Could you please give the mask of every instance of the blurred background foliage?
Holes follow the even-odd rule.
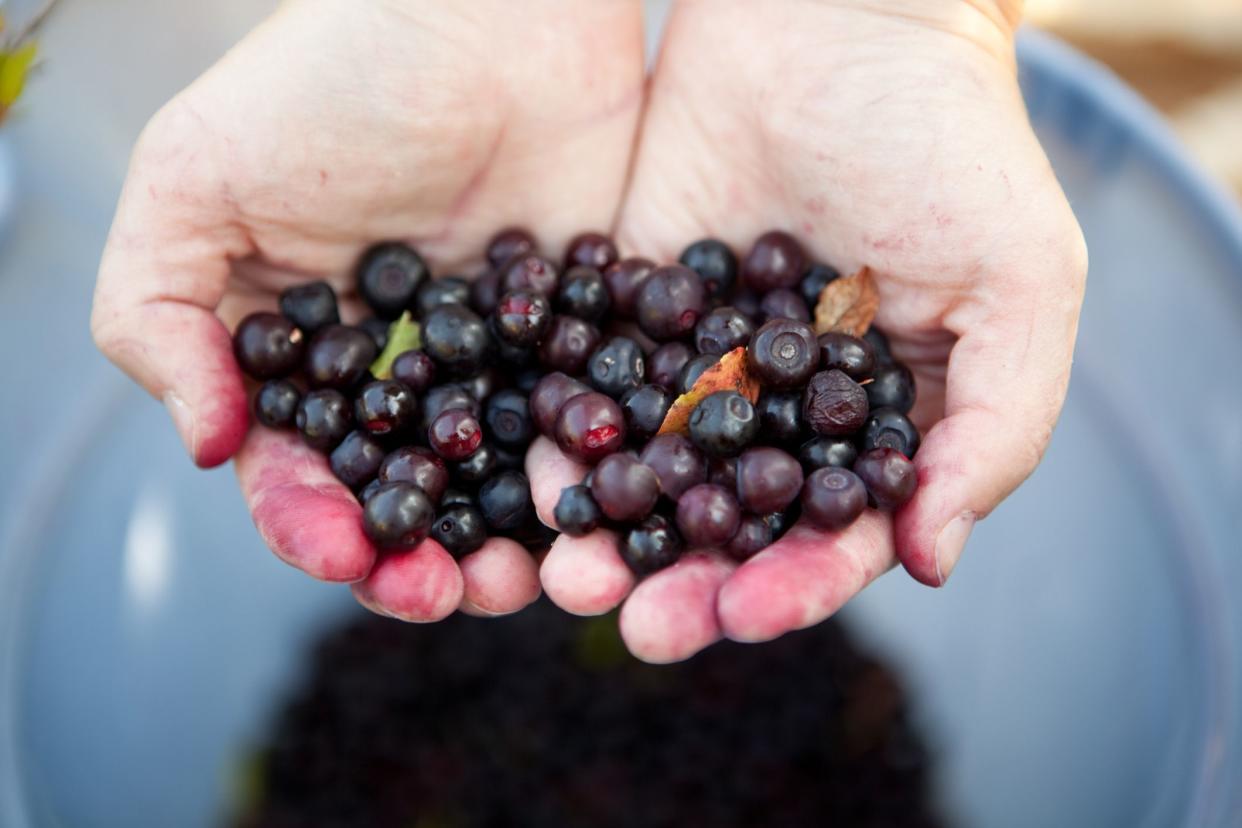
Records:
[[[1170,122],[1198,161],[1242,196],[1242,0],[1027,0],[1027,20],[1052,32],[1106,64],[1170,118]]]
[[[44,21],[54,5],[55,0],[49,0],[28,21],[10,20],[4,8],[0,6],[0,125],[4,122],[7,115],[22,93],[27,79],[35,65],[38,48],[33,36],[40,24]]]

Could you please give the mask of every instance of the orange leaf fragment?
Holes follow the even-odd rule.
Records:
[[[749,374],[745,347],[739,347],[722,356],[718,363],[703,373],[690,390],[678,397],[671,406],[659,430],[659,434],[676,433],[687,434],[691,413],[704,398],[717,391],[737,391],[753,403],[757,400],[760,390],[760,383]]]
[[[879,297],[870,268],[863,266],[860,270],[848,276],[839,278],[827,284],[821,292],[815,310],[815,334],[835,332],[861,337],[866,333],[878,309]]]

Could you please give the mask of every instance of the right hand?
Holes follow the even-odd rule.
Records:
[[[262,537],[281,558],[317,578],[354,583],[354,594],[371,609],[412,621],[437,620],[457,609],[488,615],[516,611],[540,594],[536,563],[516,542],[495,538],[457,565],[436,542],[381,559],[361,530],[360,508],[350,492],[332,477],[324,457],[304,446],[296,434],[251,427],[246,385],[233,358],[229,331],[249,311],[274,308],[280,290],[304,280],[328,279],[340,294],[347,319],[360,317],[350,270],[361,252],[374,241],[399,237],[416,245],[439,273],[475,264],[488,236],[503,225],[536,227],[547,250],[559,250],[578,229],[611,228],[622,194],[641,105],[644,79],[641,6],[636,0],[568,6],[550,0],[437,3],[430,0],[293,0],[154,116],[138,143],[100,267],[91,330],[102,352],[168,407],[193,461],[207,468],[234,458],[241,487]]]

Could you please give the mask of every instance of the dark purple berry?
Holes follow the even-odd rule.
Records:
[[[337,479],[353,490],[357,491],[374,479],[385,456],[384,448],[370,435],[363,431],[353,431],[332,451],[329,460],[330,468]]]
[[[756,404],[756,411],[759,417],[761,441],[776,445],[798,445],[805,437],[806,428],[803,417],[803,405],[802,394],[797,391],[762,391]]]
[[[593,498],[589,487],[585,485],[575,485],[563,489],[554,510],[554,517],[558,530],[573,537],[581,537],[595,530],[599,525],[602,514],[598,505]]]
[[[545,368],[571,375],[579,375],[585,372],[587,363],[591,354],[599,344],[602,335],[597,327],[583,320],[572,316],[558,315],[553,318],[549,329],[539,348],[539,357]]]
[[[687,344],[680,342],[671,342],[662,345],[648,358],[648,381],[674,393],[680,393],[680,374],[685,365],[696,354]]]
[[[876,353],[877,365],[891,365],[895,360],[892,354],[891,347],[888,337],[880,330],[872,325],[864,334],[862,338],[869,342]]]
[[[707,457],[685,437],[675,432],[654,437],[642,450],[638,459],[656,473],[662,494],[673,501],[678,500],[687,489],[707,481],[708,471]]]
[[[311,336],[319,330],[331,324],[336,324],[340,321],[335,290],[326,282],[322,280],[289,287],[280,294],[279,305],[281,313],[307,336]]]
[[[729,542],[737,531],[742,515],[738,500],[730,490],[718,485],[699,484],[686,491],[679,499],[676,512],[677,526],[688,545],[693,548],[715,548],[723,546]]]
[[[511,259],[519,255],[536,252],[537,246],[536,241],[529,231],[523,228],[511,227],[502,230],[495,234],[489,242],[486,248],[486,257],[491,267],[498,270]]]
[[[835,467],[825,467],[815,471],[806,478],[801,495],[802,514],[819,528],[831,531],[840,530],[853,523],[863,512],[867,504],[867,492],[862,480],[853,472],[848,469]]]
[[[480,510],[472,506],[454,506],[443,509],[433,522],[429,535],[443,547],[453,558],[458,559],[479,549],[487,539],[487,529],[485,520]]]
[[[660,386],[648,384],[628,391],[619,400],[625,420],[629,439],[637,443],[644,443],[655,436],[662,424],[673,401],[672,396]]]
[[[391,371],[393,378],[405,384],[417,394],[423,394],[433,383],[436,376],[436,369],[434,361],[422,350],[410,350],[399,354],[392,363]]]
[[[821,468],[830,467],[851,468],[858,457],[858,451],[852,440],[847,437],[831,437],[821,436],[806,442],[799,451],[799,458],[805,473],[809,474]]]
[[[802,298],[795,290],[787,288],[778,288],[765,294],[760,302],[758,315],[758,319],[760,323],[773,319],[787,319],[807,323],[811,322],[811,312]]]
[[[771,526],[763,517],[755,515],[746,515],[741,520],[737,531],[727,546],[725,551],[737,561],[744,561],[771,545],[775,539]]]
[[[609,310],[611,299],[603,278],[599,271],[591,267],[577,266],[566,272],[561,281],[557,299],[557,308],[560,313],[580,318],[593,323],[598,322]]]
[[[841,371],[835,369],[816,373],[811,379],[804,393],[803,416],[809,427],[817,434],[832,436],[848,434],[858,430],[866,420],[869,410],[867,394],[861,386]]]
[[[718,298],[729,295],[737,281],[738,262],[733,252],[724,242],[710,238],[697,241],[686,248],[679,258],[679,263],[695,271],[702,281],[709,297]]]
[[[334,389],[313,390],[304,396],[298,406],[295,418],[295,424],[303,439],[309,446],[325,453],[336,447],[352,429],[352,407],[346,397]]]
[[[411,484],[403,482],[385,483],[374,491],[363,506],[363,527],[366,534],[379,548],[388,550],[413,548],[427,537],[434,515],[434,505],[424,492]]]
[[[466,506],[475,507],[477,503],[476,499],[470,492],[463,489],[450,488],[446,490],[439,500],[439,504],[442,509],[447,509],[456,506]]]
[[[533,512],[529,483],[525,475],[516,471],[506,471],[492,477],[483,484],[478,493],[478,505],[488,526],[496,532],[504,532],[516,530],[529,520]]]
[[[821,293],[826,285],[840,277],[839,272],[830,266],[823,264],[814,264],[806,271],[799,284],[799,290],[808,307],[814,309],[818,304]]]
[[[723,458],[710,458],[708,465],[708,482],[717,485],[723,486],[733,493],[736,489],[738,458],[734,457],[727,457]]]
[[[541,369],[536,366],[523,364],[521,368],[514,373],[514,387],[518,390],[528,395],[532,394],[539,381],[544,375]]]
[[[499,300],[500,292],[500,274],[494,270],[488,270],[480,275],[471,282],[470,289],[470,307],[482,317],[486,317],[492,313]]]
[[[803,249],[797,240],[784,231],[769,231],[758,238],[742,264],[742,278],[746,286],[761,294],[779,288],[791,288],[797,286],[806,268],[807,261]]]
[[[552,322],[551,306],[546,296],[533,290],[523,289],[503,294],[493,312],[492,323],[494,332],[501,341],[520,348],[533,348],[542,340]]]
[[[752,403],[736,391],[719,391],[709,395],[701,401],[691,414],[689,421],[690,440],[709,456],[733,456],[738,454],[754,440],[758,433],[759,422]]]
[[[864,453],[876,448],[887,448],[896,449],[908,458],[914,458],[921,443],[921,438],[917,428],[906,415],[893,408],[884,407],[872,410],[864,423],[860,440],[860,449]]]
[[[384,483],[378,477],[369,481],[357,495],[358,503],[365,504],[370,498]]]
[[[397,318],[405,310],[412,309],[418,289],[429,277],[429,271],[423,259],[415,250],[404,244],[395,241],[372,246],[363,256],[356,271],[357,288],[360,295],[376,314],[382,318],[392,320]]]
[[[341,325],[330,325],[315,335],[308,345],[305,363],[305,374],[312,387],[329,387],[344,390],[352,388],[366,373],[378,354],[376,343],[370,335],[360,329]]]
[[[625,393],[642,385],[645,375],[645,362],[642,350],[632,339],[617,336],[608,339],[590,356],[587,366],[587,375],[590,383],[596,390],[618,399]]]
[[[546,436],[552,437],[555,432],[556,419],[563,405],[572,397],[592,391],[587,385],[560,372],[555,372],[541,377],[532,390],[529,400],[531,416],[537,430]]]
[[[873,382],[866,384],[866,393],[872,408],[888,407],[896,409],[904,414],[908,414],[915,402],[916,388],[914,377],[908,367],[899,362],[887,365],[881,365],[874,370]]]
[[[509,534],[511,538],[520,544],[534,556],[539,556],[548,551],[558,536],[557,532],[537,520],[530,520]]]
[[[625,438],[625,426],[623,414],[618,404],[610,398],[597,392],[588,392],[571,398],[563,404],[557,417],[554,431],[557,444],[562,451],[581,462],[592,463],[621,449]]]
[[[500,470],[513,470],[524,471],[525,467],[525,454],[524,450],[513,450],[507,449],[497,446],[490,446],[495,457],[495,469]],[[484,445],[489,446],[486,442]]]
[[[500,270],[500,290],[502,294],[518,290],[531,290],[550,297],[556,294],[559,277],[558,268],[550,260],[533,253],[517,255],[508,261]]]
[[[820,370],[839,369],[853,380],[860,381],[871,377],[876,367],[875,350],[868,341],[843,333],[829,332],[820,335],[817,340],[820,353]]]
[[[737,472],[737,492],[740,503],[747,511],[757,514],[765,514],[784,511],[797,497],[803,485],[803,470],[796,459],[780,449],[771,447],[756,447],[743,452],[739,458]]]
[[[355,420],[358,427],[376,435],[384,435],[401,432],[416,425],[420,413],[416,396],[410,387],[397,380],[376,380],[364,385],[355,400]]]
[[[722,355],[749,343],[754,333],[754,327],[750,319],[734,308],[726,306],[714,310],[701,319],[695,329],[695,346],[701,354]]]
[[[452,462],[464,460],[478,449],[482,441],[482,429],[477,419],[468,411],[461,409],[451,409],[443,412],[432,421],[428,431],[428,442],[433,451],[446,460]]]
[[[378,353],[382,352],[387,345],[391,322],[372,315],[358,323],[356,327],[363,331],[372,338]]]
[[[635,303],[637,319],[642,330],[653,339],[660,342],[688,337],[704,313],[706,304],[706,292],[697,274],[684,266],[674,265],[657,268],[651,272],[640,288]]]
[[[765,388],[793,388],[805,385],[818,366],[819,352],[814,332],[807,324],[787,319],[774,319],[763,324],[752,338],[747,351],[750,370]]]
[[[627,258],[608,266],[603,272],[603,278],[610,296],[613,316],[623,319],[634,319],[636,312],[635,305],[638,292],[642,283],[656,266],[652,261],[642,258]]]
[[[478,401],[482,402],[500,389],[502,378],[495,369],[488,367],[469,377],[452,383],[463,389]]]
[[[451,375],[468,376],[478,372],[486,364],[490,351],[491,339],[484,322],[479,316],[463,305],[449,305],[436,306],[424,319],[421,332],[423,349],[436,363],[438,368]]]
[[[537,364],[537,354],[533,348],[523,348],[511,345],[497,338],[495,342],[497,358],[504,364],[503,369],[533,369],[535,374],[538,375]]]
[[[303,333],[288,319],[274,313],[258,312],[245,317],[238,326],[233,339],[234,353],[242,370],[254,379],[263,380],[285,377],[297,370],[301,362],[305,348]]]
[[[683,367],[678,379],[677,393],[682,394],[688,393],[693,387],[701,376],[709,369],[713,367],[720,361],[720,356],[713,354],[700,354],[690,359]]]
[[[481,416],[482,408],[477,399],[463,387],[453,384],[447,384],[430,387],[423,400],[422,413],[418,429],[423,433],[429,429],[432,421],[445,411],[453,409],[462,409],[471,413],[476,419]]]
[[[424,318],[437,308],[446,305],[454,305],[469,306],[471,294],[471,284],[461,277],[445,277],[426,281],[420,286],[415,299],[415,311],[418,318]]]
[[[615,243],[606,235],[596,232],[584,232],[574,237],[567,246],[565,257],[565,265],[567,269],[577,266],[584,266],[602,270],[617,261],[619,256]]]
[[[524,450],[534,437],[535,430],[531,417],[528,399],[526,395],[514,389],[503,389],[489,396],[484,406],[484,421],[487,433],[497,445],[514,450]]]
[[[676,562],[682,552],[682,541],[671,521],[659,514],[652,514],[625,534],[619,549],[620,554],[625,563],[638,575],[646,575],[667,567]]]
[[[603,458],[595,468],[590,485],[591,494],[603,513],[612,520],[627,522],[640,521],[652,511],[660,494],[660,487],[656,474],[652,469],[626,453],[616,453]]]
[[[759,315],[760,301],[760,296],[747,289],[743,289],[736,292],[732,298],[731,305],[749,319],[753,320]]]
[[[889,448],[877,448],[861,455],[855,463],[853,470],[865,485],[870,499],[880,509],[888,511],[895,510],[910,500],[917,487],[917,474],[914,464],[897,450]]]
[[[297,386],[286,379],[268,380],[255,395],[253,408],[257,421],[270,428],[288,428],[294,425],[296,414],[301,397],[301,393]]]
[[[378,479],[384,483],[395,482],[407,482],[423,490],[433,502],[440,502],[448,486],[449,474],[444,461],[428,448],[407,446],[396,449],[385,456],[378,470]]]
[[[452,476],[456,481],[473,486],[478,485],[490,478],[499,467],[497,452],[493,446],[484,441],[471,455],[452,465]]]

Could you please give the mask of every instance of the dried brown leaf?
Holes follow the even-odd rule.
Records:
[[[670,408],[659,430],[659,434],[674,433],[686,434],[691,413],[704,398],[718,391],[737,391],[753,403],[757,400],[760,390],[760,383],[749,374],[745,347],[739,347],[721,357],[718,363],[703,373],[690,390],[678,397]]]
[[[878,309],[879,297],[870,268],[863,266],[860,270],[848,276],[839,278],[827,284],[821,292],[815,311],[815,330],[817,334],[837,332],[859,337],[866,333]]]

